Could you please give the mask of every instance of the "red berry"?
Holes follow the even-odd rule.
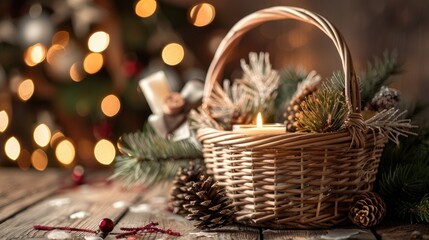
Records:
[[[74,167],[71,177],[73,182],[75,185],[79,185],[83,184],[85,180],[84,181],[85,176],[85,172],[83,167],[78,165],[79,166]]]
[[[114,226],[114,224],[112,220],[108,218],[105,218],[101,220],[99,224],[99,228],[101,232],[105,233],[109,233],[113,230]]]

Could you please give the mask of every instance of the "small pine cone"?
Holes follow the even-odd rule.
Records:
[[[201,176],[200,180],[195,182],[189,182],[187,185],[187,192],[185,198],[187,203],[184,204],[184,208],[189,212],[186,219],[195,221],[195,226],[202,229],[206,229],[220,227],[230,224],[233,220],[233,208],[231,204],[233,202],[226,195],[225,189],[217,185],[213,177],[209,176]]]
[[[349,219],[356,225],[360,227],[371,227],[376,225],[380,223],[384,217],[386,213],[386,206],[383,200],[377,193],[373,192],[367,192],[363,193],[356,198],[352,204],[349,213]]]
[[[398,90],[384,86],[381,87],[381,88],[375,95],[371,101],[371,108],[374,110],[379,112],[383,110],[387,110],[391,108],[395,108],[398,106],[400,99],[400,94]]]
[[[185,217],[188,213],[183,207],[187,190],[186,183],[194,181],[198,181],[204,173],[203,167],[199,165],[196,166],[194,165],[187,166],[189,167],[179,169],[173,182],[173,186],[170,195],[170,205],[172,209],[173,213],[181,215]]]
[[[286,130],[289,132],[295,132],[296,130],[296,124],[294,124],[296,121],[296,115],[300,113],[298,112],[301,111],[301,107],[300,105],[302,101],[299,99],[294,99],[296,100],[291,100],[286,108],[286,110],[284,114],[285,121],[284,123],[286,126]]]

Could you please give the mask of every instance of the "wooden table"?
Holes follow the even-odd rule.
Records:
[[[70,173],[52,170],[41,172],[25,172],[15,169],[0,168],[0,239],[50,239],[52,232],[34,230],[32,225],[64,226],[97,230],[98,224],[102,218],[110,218],[116,223],[113,232],[120,232],[120,227],[135,227],[144,225],[152,221],[159,222],[159,227],[165,229],[170,228],[181,233],[182,237],[175,237],[163,234],[146,234],[139,239],[270,239],[274,240],[339,239],[372,240],[377,239],[373,233],[369,230],[358,229],[351,226],[346,228],[325,230],[288,230],[278,231],[240,226],[232,226],[210,231],[202,231],[193,227],[192,223],[183,218],[166,210],[169,185],[162,185],[146,190],[126,190],[118,183],[105,181],[108,173],[91,175],[94,177],[88,179],[89,184],[71,187]],[[375,233],[383,239],[409,239],[410,233],[417,230],[429,237],[429,225],[408,225],[379,228]],[[90,236],[96,236],[90,233],[72,232],[56,230],[62,233],[70,233],[73,239],[91,239]],[[116,239],[115,235],[111,234],[105,239]],[[348,238],[338,238],[338,236],[349,236]]]

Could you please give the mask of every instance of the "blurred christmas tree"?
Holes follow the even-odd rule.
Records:
[[[199,68],[201,64],[196,60],[212,54],[208,47],[194,44],[212,28],[211,24],[215,15],[215,8],[207,3],[180,5],[152,0],[126,1],[96,0],[14,1],[10,0],[0,2],[1,16],[0,21],[0,143],[2,143],[0,155],[0,166],[18,166],[22,169],[35,168],[42,171],[48,166],[63,166],[67,167],[79,164],[89,167],[111,164],[116,154],[115,142],[121,134],[141,129],[150,112],[143,96],[137,86],[139,79],[161,69],[166,73],[172,90],[179,90],[188,79],[202,78],[204,74]],[[198,57],[192,52],[198,52]],[[200,51],[203,46],[206,50]]]

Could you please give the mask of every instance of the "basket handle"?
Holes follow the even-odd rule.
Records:
[[[341,61],[345,76],[345,93],[346,103],[349,109],[349,116],[360,112],[360,96],[358,83],[355,74],[349,50],[343,38],[336,28],[323,17],[315,13],[300,8],[283,6],[278,6],[260,10],[247,16],[236,23],[224,38],[218,47],[208,70],[205,81],[203,105],[207,102],[215,83],[221,79],[222,72],[227,58],[230,53],[238,43],[242,36],[251,29],[265,22],[276,20],[289,19],[294,19],[314,25],[324,32],[333,42],[340,56]]]

